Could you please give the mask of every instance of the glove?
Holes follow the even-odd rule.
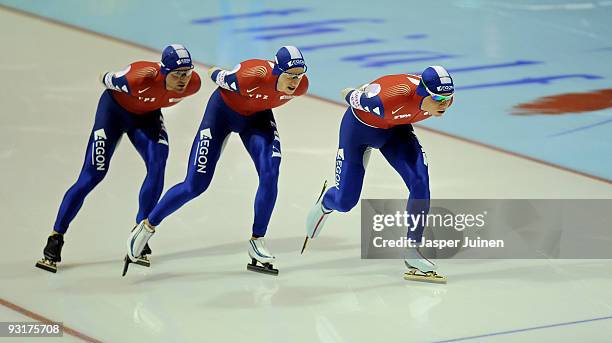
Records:
[[[356,90],[353,88],[346,88],[341,91],[342,99],[346,100],[346,97],[350,92]]]
[[[102,85],[104,85],[105,88],[107,88],[107,86],[104,79],[105,79],[105,78],[108,73],[109,72],[103,72],[101,73],[100,73],[98,78]]]
[[[222,69],[220,68],[215,66],[211,66],[213,67],[209,68],[207,72],[209,77],[212,78],[212,75],[215,71],[220,70]]]

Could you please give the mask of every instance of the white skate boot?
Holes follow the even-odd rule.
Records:
[[[128,238],[127,243],[127,254],[125,260],[123,272],[122,276],[125,276],[127,272],[130,263],[137,263],[142,255],[143,250],[147,244],[148,240],[152,237],[155,232],[155,229],[147,225],[144,220],[134,228]]]
[[[437,266],[431,261],[421,255],[417,248],[407,248],[404,262],[409,271],[404,274],[404,279],[409,280],[436,283],[446,283],[446,278],[436,273]]]
[[[302,248],[301,253],[303,253],[306,247],[308,240],[316,238],[322,230],[325,222],[329,214],[333,213],[333,210],[329,210],[324,207],[322,203],[325,192],[327,188],[326,187],[327,182],[325,181],[321,192],[317,200],[314,205],[311,209],[307,217],[306,222],[306,232],[307,234]]]
[[[249,244],[248,253],[251,259],[251,263],[247,264],[247,270],[274,275],[278,275],[278,270],[273,268],[272,264],[275,260],[275,256],[270,253],[265,246],[265,242],[263,236],[258,238],[249,240]]]

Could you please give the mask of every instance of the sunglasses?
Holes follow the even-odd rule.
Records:
[[[447,101],[453,98],[454,94],[454,93],[450,95],[441,95],[434,93],[428,89],[424,82],[421,79],[421,83],[434,101],[440,102]]]

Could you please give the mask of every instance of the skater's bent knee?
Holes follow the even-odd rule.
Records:
[[[91,190],[92,189],[103,180],[106,175],[106,171],[99,171],[97,172],[87,173],[80,176],[75,185],[78,189],[87,189]]]
[[[411,181],[409,187],[411,192],[414,193],[419,193],[425,195],[425,194],[429,195],[429,182],[428,178],[422,177],[416,179]]]
[[[164,160],[158,160],[147,165],[147,173],[152,174],[162,174],[163,176],[166,166],[166,161]]]
[[[259,176],[260,182],[263,182],[276,184],[278,180],[279,176],[279,170],[276,168],[271,168],[260,172]]]
[[[186,182],[182,184],[185,187],[186,191],[190,196],[194,198],[205,192],[208,187],[210,183],[210,182],[199,183],[193,182]]]

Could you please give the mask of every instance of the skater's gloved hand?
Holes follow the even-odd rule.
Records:
[[[104,78],[107,73],[108,72],[103,72],[99,74],[98,80],[103,84],[105,84],[104,82]]]
[[[208,76],[212,78],[213,73],[216,71],[220,71],[221,69],[221,68],[214,66],[212,66],[212,67],[208,69],[207,74],[208,72]]]
[[[356,90],[353,88],[346,88],[341,91],[342,99],[346,99],[346,97],[350,92]]]

